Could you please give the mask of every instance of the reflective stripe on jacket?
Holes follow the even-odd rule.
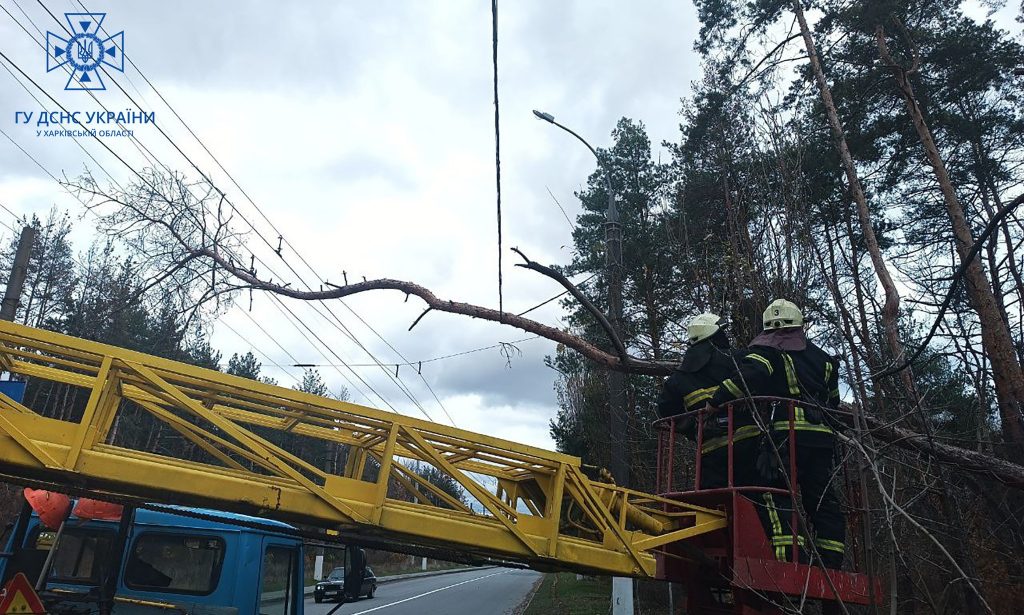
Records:
[[[751,346],[740,362],[738,369],[726,379],[712,397],[710,403],[718,407],[741,397],[769,396],[786,398],[808,402],[806,407],[798,405],[794,408],[794,430],[805,434],[813,439],[825,438],[829,443],[833,434],[829,419],[818,406],[826,408],[837,408],[839,404],[838,375],[838,362],[809,341],[805,350],[787,351],[767,346]],[[772,429],[777,432],[789,432],[789,417],[787,406],[778,406],[772,418]]]

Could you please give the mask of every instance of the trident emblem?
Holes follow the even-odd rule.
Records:
[[[94,43],[91,41],[84,43],[79,41],[77,44],[77,52],[78,58],[83,64],[93,62],[93,55]]]
[[[124,41],[123,31],[110,35],[102,27],[106,13],[66,13],[65,17],[69,27],[65,32],[71,36],[66,38],[59,34],[47,32],[47,72],[63,67],[69,74],[65,90],[105,90],[102,75],[108,68],[120,72],[124,71],[123,45]]]

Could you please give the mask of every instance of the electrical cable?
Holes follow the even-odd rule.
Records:
[[[20,222],[22,221],[22,217],[16,214],[10,209],[0,201],[0,208],[1,208]]]
[[[493,84],[494,124],[495,144],[496,205],[497,227],[498,281],[499,315],[503,313],[502,270],[502,228],[501,195],[500,136],[498,78],[498,25],[497,0],[491,0],[492,28],[492,50]]]
[[[298,383],[302,382],[284,367],[272,359],[270,355],[251,342],[253,341],[242,336],[227,323],[222,323],[233,333],[248,344],[267,360]],[[24,154],[34,162],[41,170],[55,181],[58,185],[62,185],[58,179],[36,159],[23,148],[0,128],[0,134],[2,134]],[[288,356],[294,361],[294,356],[280,345],[274,337],[270,336],[254,319],[254,323],[266,335]],[[0,203],[0,207],[16,218],[18,218],[15,214],[2,203]],[[0,225],[4,226],[16,233],[16,231],[5,223],[0,222]]]
[[[55,104],[63,111],[67,114],[69,113],[67,109],[47,92],[33,79],[26,74],[20,67],[1,51],[0,50],[0,55],[9,65],[15,69],[26,79]],[[122,163],[126,168],[137,176],[141,181],[152,189],[156,192],[158,192],[156,188],[150,184],[148,180],[143,176],[133,167],[125,161],[123,157],[122,157],[105,143],[97,137],[93,135],[93,138],[101,144],[105,149]],[[144,151],[143,156],[148,159],[146,160],[152,164],[156,165],[159,162],[159,166],[163,166],[170,174],[171,171],[169,167],[158,160],[157,157],[136,138],[132,137],[136,144],[136,148],[139,149],[140,153]],[[31,159],[49,176],[60,184],[60,180],[41,165],[41,163],[32,156],[10,137],[7,133],[0,130],[4,135],[6,137],[27,156]],[[25,28],[23,24],[1,5],[0,4],[0,9],[3,9],[5,13],[20,26],[23,31],[38,45],[45,49],[39,42],[35,40],[34,36]],[[83,149],[93,162],[96,163],[98,167],[102,169],[107,176],[111,178],[115,185],[117,185],[120,190],[124,193],[124,188],[120,186],[120,184],[116,182],[111,175],[105,168],[101,163],[100,163],[83,147]],[[9,70],[5,64],[5,69],[7,69],[19,84],[39,103],[45,108],[45,104],[44,106],[25,85],[19,80],[15,74]],[[260,259],[254,255],[254,259],[255,259],[260,261],[262,265],[266,267],[268,270],[272,271],[268,264],[265,263]],[[54,19],[56,21],[63,27],[64,27],[50,11],[40,2],[40,3]],[[100,104],[101,107],[106,110],[107,108],[100,102],[96,99],[92,92],[89,92],[93,99]],[[205,208],[205,204],[203,204],[207,214],[212,215],[212,214],[209,210]],[[122,92],[131,99],[129,95],[122,88]],[[117,83],[108,73],[108,77],[110,77],[112,82]],[[239,215],[245,219],[243,215],[235,210]],[[91,212],[91,209],[86,206],[86,210]],[[161,133],[169,140],[171,139],[165,135],[167,134]],[[266,239],[261,235],[260,236],[266,243]],[[198,172],[203,173],[197,167],[196,167]],[[79,140],[75,137],[76,142]],[[118,124],[119,126],[124,127],[122,125]],[[175,148],[179,150],[180,153],[180,148]],[[197,198],[197,201],[202,201]],[[80,143],[79,142],[79,146],[82,147]],[[66,28],[63,29],[67,32]],[[156,162],[153,162],[155,158]],[[208,177],[206,181],[209,181]],[[92,212],[95,216],[95,212]],[[379,393],[377,397],[380,397]],[[146,155],[148,152],[149,156]],[[185,154],[182,152],[183,156]],[[134,103],[134,100],[131,101]],[[195,195],[192,196],[195,198]]]
[[[86,155],[108,178],[112,183],[122,189],[120,185],[100,162],[85,147],[81,142],[81,138],[77,136],[73,136],[72,140]],[[49,110],[18,76],[15,74],[7,64],[0,64],[5,70],[26,93],[43,109],[49,112]],[[4,133],[7,138],[48,175],[53,179],[67,192],[67,188],[61,184],[60,180],[41,165],[38,161],[19,145],[8,135]],[[10,17],[11,15],[1,4],[0,6]],[[86,210],[94,213],[82,203]],[[22,29],[31,36],[23,26]]]
[[[35,38],[35,36],[12,14],[4,7],[1,4],[0,7],[21,29],[30,39],[46,53],[47,49],[46,45]],[[8,58],[4,56],[5,59],[34,85],[38,89],[54,102],[60,109],[68,114],[68,110],[51,96],[36,82],[27,76],[21,68]],[[131,135],[130,140],[149,163],[150,164],[155,166],[156,164],[153,159],[156,157],[133,135]],[[93,100],[95,102],[105,111],[110,113],[109,109],[98,99],[92,90],[85,90]],[[120,160],[128,167],[127,163],[116,154],[104,143],[95,135],[92,137],[99,142],[112,154]],[[42,107],[46,108],[37,97],[22,84],[20,85],[29,92],[30,96]],[[70,78],[73,78],[74,74],[67,66],[61,66],[62,69],[68,74]],[[122,123],[118,122],[116,124],[121,130],[128,130]],[[71,34],[62,23],[57,20],[58,24],[63,28],[66,33]],[[41,31],[29,17],[30,22],[41,35]],[[99,164],[91,154],[87,152],[86,153],[98,166]],[[117,182],[107,173],[107,174],[116,185],[123,190]],[[20,5],[17,5],[22,12],[22,13],[27,15]],[[85,130],[85,127],[78,121],[75,122]],[[129,166],[129,169],[139,175],[133,168]],[[73,138],[77,140],[77,136]],[[52,13],[49,14],[53,17]],[[166,165],[163,166],[167,169]]]
[[[313,331],[311,327],[274,295],[270,295],[271,304],[307,342],[313,348],[323,357],[325,361],[330,361],[323,349],[332,353],[341,363],[335,364],[336,369],[341,377],[363,396],[368,404],[374,403],[369,396],[339,368],[344,367],[358,379],[383,403],[394,411],[397,412],[388,400],[350,368],[345,360],[338,356],[329,345],[320,340],[320,345],[314,342],[310,335]]]
[[[373,364],[382,369],[389,378],[412,403],[418,409],[426,416],[430,418],[429,414],[420,402],[405,383],[399,377],[398,373],[393,374],[387,369],[387,365],[379,361],[351,332],[339,319],[338,324],[349,336],[352,341],[358,346],[365,351],[368,356],[376,362]],[[314,312],[326,320],[330,323],[326,316],[317,309],[315,305],[310,305]],[[444,413],[451,419],[445,408]]]
[[[301,384],[301,379],[294,375],[283,366],[279,364],[269,355],[253,344],[251,340],[242,335],[227,323],[221,323],[230,331],[242,341],[246,343],[266,360],[279,369],[283,373],[293,379],[297,384]],[[275,338],[269,338],[276,344],[278,343]]]
[[[398,366],[415,366],[462,356],[505,346],[512,345],[541,338],[541,336],[536,335],[508,342],[500,342],[487,346],[422,360],[398,364],[387,364]],[[296,363],[292,367],[323,367],[330,366],[330,364],[320,364]],[[348,367],[369,367],[374,366],[377,364],[349,364]]]
[[[275,231],[282,242],[288,244],[299,259],[323,284],[327,281],[316,271],[287,240],[267,216],[206,146],[191,128],[149,80],[141,70],[128,56],[124,55],[125,59],[135,69],[162,101],[245,197],[264,220]],[[156,126],[160,133],[225,200],[232,209],[263,241],[268,247],[275,251],[288,268],[308,290],[312,291],[312,287],[287,261],[280,252],[280,245],[276,250],[270,241],[235,206],[226,196],[198,166],[160,127]],[[379,360],[348,329],[329,305],[320,300],[337,324],[336,328],[340,327],[344,329],[343,333],[360,346],[391,378],[390,373]],[[401,358],[405,359],[390,342],[385,339],[343,300],[343,305]],[[106,69],[100,66],[104,73],[136,107],[140,107]],[[425,379],[419,374],[421,379],[451,422],[451,417],[444,405]],[[396,385],[422,409],[418,401],[414,400],[411,391],[399,377],[393,377],[393,381],[397,380]],[[41,0],[36,0],[64,30],[70,34]],[[78,3],[85,12],[89,11],[80,0]],[[108,34],[100,25],[101,30]]]
[[[59,185],[64,187],[60,180],[51,172],[37,159],[33,156],[26,150],[5,131],[2,129],[0,129],[0,133],[5,137],[17,148],[27,157],[38,167],[48,176],[52,179]],[[97,161],[82,145],[79,141],[78,137],[73,138],[78,144],[93,161],[107,176],[111,178],[112,181],[116,182],[111,175],[105,168],[102,164]],[[31,91],[27,89],[27,88],[7,66],[8,65],[4,65],[4,67],[11,75],[19,85],[23,87],[36,101],[38,103],[45,109],[45,105],[42,104],[34,95]],[[6,56],[3,56],[5,60],[20,72],[24,75],[24,72]],[[266,357],[273,363],[279,367],[281,367],[277,363],[272,360],[269,356],[261,350],[257,349],[258,351]],[[124,162],[125,161],[115,154],[115,157],[118,157],[130,170],[135,171],[131,166]],[[33,81],[33,84],[45,94],[46,93],[38,84]],[[3,8],[5,13],[6,13],[14,19],[13,15],[10,14],[1,4],[0,8]],[[10,210],[6,210],[13,215],[15,215]],[[92,210],[88,208],[85,210],[91,212]],[[288,373],[284,368],[280,368],[287,373]],[[31,33],[28,33],[26,29],[26,33],[31,36]],[[25,30],[23,25],[21,29]],[[0,55],[3,55],[1,51]],[[115,153],[112,151],[111,149],[111,153]],[[4,209],[8,209],[5,206]],[[286,354],[290,354],[287,351]],[[51,96],[51,100],[53,100]],[[58,102],[58,106],[60,106]],[[93,212],[95,216],[95,212]],[[264,329],[264,333],[266,333],[265,331]],[[32,81],[31,79],[28,80]],[[27,79],[27,74],[26,77]],[[262,331],[262,326],[261,329]],[[65,110],[66,113],[66,109]],[[294,357],[293,358],[294,361]]]
[[[941,305],[932,326],[914,354],[900,365],[883,371],[873,376],[874,380],[900,372],[914,363],[925,350],[940,326],[946,311],[951,303],[960,282],[966,272],[967,268],[972,264],[985,243],[1005,217],[1019,206],[1024,203],[1024,195],[1020,195],[1004,206],[994,214],[982,234],[976,239],[966,257],[962,261],[960,266],[952,278],[951,284]]]
[[[23,224],[27,222],[27,218],[24,220],[17,215],[2,202],[0,202],[0,208],[1,208],[13,217],[14,217],[17,222]],[[0,225],[5,227],[12,231],[16,236],[20,233],[11,226],[4,222],[0,221]]]
[[[30,77],[15,63],[5,54],[0,50],[0,55],[3,59],[20,73],[31,83],[39,90],[44,94],[55,104],[59,107],[66,113],[68,113],[67,109],[57,101],[48,93],[36,82]],[[133,173],[141,180],[153,190],[156,191],[156,188],[149,183],[147,179],[143,176],[129,164],[123,158],[97,137],[93,137],[106,149],[126,167]],[[7,133],[0,129],[0,134],[2,134],[6,137],[20,150],[27,156],[49,176],[53,179],[59,184],[63,186],[59,179],[47,170],[43,165],[16,142]],[[385,398],[375,391],[374,392],[381,401],[395,412],[398,412]],[[86,150],[87,155],[105,172],[110,178],[110,173]],[[272,269],[260,259],[254,255],[254,259],[255,259],[260,261],[267,269],[272,271]],[[357,375],[357,376],[367,387],[372,389],[369,384],[365,382],[362,378]],[[353,384],[353,387],[361,392],[361,390],[357,387],[346,377],[346,380],[351,384]],[[28,32],[22,24],[22,28],[31,38],[31,33]],[[7,14],[14,19],[13,15],[4,9]],[[91,209],[86,206],[86,211],[92,211]],[[338,360],[343,360],[342,359],[335,354],[335,355]],[[26,86],[18,80],[22,87]],[[301,320],[297,315],[294,315],[295,318]],[[11,73],[15,78],[17,81],[17,77],[12,73]],[[114,179],[114,183],[120,187],[115,180]],[[166,165],[161,165],[165,167],[169,169]],[[303,322],[303,326],[309,327],[304,324]],[[206,213],[210,213],[208,209]],[[123,192],[124,190],[122,187],[121,189]],[[1,4],[0,8],[3,8]],[[368,397],[366,401],[369,401]],[[77,137],[75,139],[77,142]],[[91,212],[95,214],[96,216],[95,212]],[[148,151],[148,148],[145,150]],[[324,358],[326,359],[326,355]]]
[[[200,169],[196,163],[189,157],[182,150],[159,126],[155,126],[160,133],[192,166],[224,199],[231,208],[263,241],[268,247],[275,251],[291,272],[305,285],[308,290],[312,291],[312,287],[287,261],[280,252],[280,247],[275,250],[272,243],[267,239],[243,213],[238,210],[230,199],[227,198],[226,194],[215,185],[210,177]],[[320,303],[324,305],[338,324],[329,323],[336,328],[341,327],[340,331],[344,329],[342,332],[365,351],[369,357],[380,364],[381,368],[396,385],[422,412],[423,410],[422,405],[415,397],[407,386],[396,376],[392,377],[388,371],[384,368],[384,364],[379,361],[351,332],[342,322],[340,319],[326,303],[321,300]],[[196,139],[204,149],[209,153],[208,149],[201,141],[198,137],[163,97],[142,73],[140,69],[128,58],[129,63],[137,70],[160,97],[172,112],[183,124]],[[100,66],[104,73],[136,107],[140,107],[120,85],[106,69]],[[232,176],[232,181],[249,200],[255,208],[274,230],[278,230],[276,228],[256,205],[241,188]],[[300,256],[300,258],[313,273],[317,277],[324,283],[324,279]],[[438,397],[431,388],[432,393],[444,412],[451,420],[450,416]],[[41,0],[36,0],[50,15],[56,21],[60,23],[50,10],[43,4]],[[395,348],[385,341],[382,336],[374,330],[375,334],[388,344],[393,350]],[[88,9],[79,1],[80,6],[88,13]],[[62,28],[70,35],[71,33],[61,24]],[[368,323],[360,317],[360,320],[369,327]],[[162,166],[170,173],[170,169],[165,165]],[[279,234],[279,238],[283,241],[283,235]],[[355,313],[351,308],[346,305],[346,308]],[[429,385],[424,378],[424,382],[429,389]],[[217,160],[217,165],[223,167]],[[265,262],[263,264],[269,269],[269,267]],[[387,404],[393,409],[393,405]],[[297,314],[295,317],[298,318]]]
[[[130,58],[127,58],[129,62],[140,74],[147,83],[168,107],[172,112],[182,123],[194,138],[198,141],[203,148],[214,160],[218,165],[246,197],[264,220],[276,230],[276,228],[266,215],[249,196],[233,177],[226,170],[220,162],[213,155],[205,145],[194,132],[166,100],[153,85],[138,68]],[[334,311],[325,303],[321,301],[332,317],[337,324],[331,323],[330,319],[327,321],[343,332],[348,337],[354,341],[378,364],[392,380],[396,382],[396,384],[411,400],[415,404],[422,410],[422,406],[414,397],[411,392],[401,379],[392,377],[389,371],[386,370],[385,365],[378,359],[362,344],[358,340],[347,328]],[[203,177],[212,186],[222,195],[225,194],[214,185],[210,179],[181,149],[158,125],[157,127],[158,131],[170,142],[175,149],[179,151],[182,155]],[[225,197],[226,201],[235,213],[245,221],[249,226],[263,241],[267,246],[273,249],[272,243],[266,239],[266,237],[249,221],[247,217],[243,214]],[[344,302],[342,302],[344,306],[358,318],[362,323],[373,331],[375,335],[379,338],[401,357],[404,359],[394,346],[385,339],[370,325],[349,306]],[[158,158],[136,138],[134,139],[136,148],[140,150],[141,154],[145,149],[144,157],[153,165],[154,158],[162,166],[170,172],[169,167],[160,162]],[[4,58],[30,81],[34,85],[56,104],[63,110],[66,112],[67,110],[42,89],[35,81],[30,78],[15,64],[8,58],[5,55]],[[421,373],[418,373],[425,386],[429,389],[434,398],[448,417],[450,421],[452,420],[450,415],[439,398],[436,393],[422,375]],[[125,160],[104,143],[100,142],[106,149],[132,171],[138,177],[143,180],[143,182],[148,184],[148,181],[143,177],[133,168],[125,162]],[[310,286],[295,269],[289,264],[278,251],[278,255],[282,258],[286,265],[299,280],[311,290],[312,290]],[[138,108],[138,105],[116,80],[103,68],[105,74],[110,78],[113,83],[115,83],[125,96]],[[295,251],[296,254],[307,268],[323,281],[323,279],[301,255],[296,249]],[[39,3],[62,28],[67,32],[67,30],[55,15],[39,0]],[[27,31],[21,23],[8,12],[8,15],[18,23],[27,34],[31,37],[31,33]],[[103,168],[87,150],[85,150],[87,154],[89,154],[93,161],[97,163],[100,168]],[[294,250],[294,246],[291,246],[290,242],[284,240],[283,236],[279,235],[279,239],[283,240],[289,244]],[[261,262],[269,271],[271,267],[261,260]],[[141,92],[137,89],[132,82],[132,85],[141,96]],[[29,19],[32,24],[38,31],[38,27]],[[83,4],[79,3],[83,9],[87,11]],[[21,9],[24,15],[24,10],[18,5],[20,11]],[[110,175],[104,168],[104,172],[109,176]],[[294,318],[301,320],[296,314]],[[21,85],[25,88],[24,84]],[[95,96],[93,96],[93,97],[95,101]],[[379,398],[381,396],[377,394]],[[253,255],[255,260],[255,255]],[[79,144],[80,148],[81,144]]]

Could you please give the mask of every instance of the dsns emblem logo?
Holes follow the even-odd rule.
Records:
[[[65,39],[61,35],[47,31],[47,72],[69,65],[67,69],[70,74],[64,90],[106,90],[105,85],[100,74],[101,65],[106,65],[120,72],[124,71],[123,45],[124,39],[124,31],[108,36],[100,29],[107,13],[65,13],[65,17],[70,27],[71,39]]]

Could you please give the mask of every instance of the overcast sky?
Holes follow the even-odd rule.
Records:
[[[301,254],[330,281],[384,276],[414,281],[447,298],[496,307],[496,242],[490,4],[484,0],[451,2],[97,2],[83,1],[89,12],[107,12],[103,27],[110,35],[124,29],[124,51],[159,92],[159,96],[131,66],[113,76],[146,111],[155,111],[158,124],[268,238],[277,236],[159,98],[161,94]],[[697,25],[690,2],[505,1],[498,8],[504,246],[518,246],[541,263],[566,263],[570,258],[570,226],[548,193],[549,189],[573,219],[580,208],[574,194],[595,166],[589,153],[569,136],[532,117],[532,108],[547,110],[599,146],[607,145],[616,120],[625,115],[646,123],[654,143],[677,138],[679,101],[697,75],[698,59],[691,49]],[[458,426],[553,449],[546,424],[556,413],[553,372],[542,364],[555,345],[545,340],[530,340],[510,362],[495,349],[425,364],[422,373]],[[519,330],[431,312],[412,332],[406,331],[423,306],[396,293],[383,292],[347,300],[347,304],[412,362],[528,337]],[[289,387],[302,372],[287,365],[299,363],[340,363],[330,352],[312,345],[266,298],[256,295],[251,315],[274,337],[273,341],[236,308],[214,325],[213,344],[226,354],[254,350],[287,368],[281,371],[264,358],[264,372]],[[40,34],[60,27],[37,2],[0,0],[34,38],[0,10],[0,49],[69,110],[122,110],[133,106],[112,83],[93,100],[87,92],[65,92],[66,72],[47,72]],[[6,71],[0,71],[0,127],[53,174],[76,174],[93,163],[72,139],[36,137],[36,123],[15,125],[14,112],[41,109]],[[0,136],[0,202],[19,214],[46,211],[54,204],[80,217],[84,209],[10,142]],[[348,386],[355,402],[387,409],[383,398],[401,413],[420,416],[419,410],[378,367],[352,367],[368,385],[344,368],[322,367],[320,371],[333,390]],[[523,310],[561,291],[552,281],[511,266],[515,259],[505,252],[504,293],[506,309]],[[293,302],[288,305],[347,363],[363,365],[374,360],[308,306]],[[382,363],[402,361],[346,308],[336,304],[335,314]],[[136,136],[163,163],[195,176],[193,168],[154,128],[136,128]],[[400,368],[399,376],[435,421],[449,421],[414,369]],[[117,181],[127,181],[132,173],[94,141],[81,143]],[[136,169],[148,163],[130,139],[114,137],[104,141]],[[282,275],[288,271],[255,237],[248,245]],[[84,250],[91,238],[91,218],[83,218],[76,227],[76,247]],[[43,0],[54,15],[83,11],[77,2]],[[557,326],[562,312],[554,304],[532,315]],[[283,256],[313,280],[287,248]],[[49,110],[57,107],[36,92]]]
[[[272,241],[276,234],[161,100],[165,98],[297,250],[328,280],[392,277],[416,282],[447,298],[496,307],[496,243],[490,6],[485,0],[432,2],[139,2],[83,2],[90,12],[107,12],[103,27],[110,34],[124,30],[124,50],[146,77],[130,66],[114,77],[175,142]],[[551,191],[572,219],[579,210],[574,194],[595,166],[589,152],[567,135],[531,116],[534,108],[546,110],[602,147],[617,119],[626,116],[645,122],[653,143],[677,139],[680,102],[698,75],[698,58],[691,48],[698,27],[691,2],[504,0],[500,7],[499,71],[500,75],[504,246],[518,246],[541,263],[567,263],[570,258],[570,226],[547,191]],[[423,382],[428,382],[458,426],[553,449],[547,424],[555,414],[554,373],[543,366],[543,356],[554,353],[553,343],[536,339],[519,344],[522,353],[506,361],[497,348],[424,364],[421,379],[412,368],[400,368],[399,377],[434,420],[449,421]],[[346,304],[413,363],[528,336],[519,330],[432,312],[412,332],[406,331],[423,306],[392,291],[350,298]],[[291,387],[302,372],[291,363],[340,363],[333,353],[315,345],[265,297],[256,295],[251,315],[273,339],[236,307],[213,326],[213,342],[226,356],[252,350],[263,358],[264,373]],[[123,110],[133,106],[111,82],[102,93],[65,92],[66,72],[45,70],[44,33],[61,28],[37,1],[0,0],[28,32],[0,10],[0,50],[70,111]],[[14,113],[41,109],[6,71],[0,71],[0,127],[53,174],[77,175],[88,165],[103,177],[82,146],[120,183],[132,173],[94,141],[36,137],[36,123],[15,125]],[[43,213],[55,204],[79,218],[84,209],[16,147],[0,136],[0,202],[18,214]],[[421,412],[380,368],[320,367],[332,390],[347,386],[355,402],[418,416]],[[511,266],[515,259],[506,251],[504,296],[507,310],[520,311],[561,291],[552,281]],[[374,359],[309,306],[287,303],[347,364],[367,365]],[[347,308],[337,303],[334,313],[380,362],[403,361]],[[136,137],[164,164],[195,176],[190,164],[153,127],[136,127]],[[148,164],[139,147],[126,138],[105,138],[105,142],[136,169]],[[247,245],[282,276],[287,268],[255,236]],[[76,247],[83,250],[92,239],[91,218],[82,218],[75,230]],[[43,0],[52,13],[83,12],[77,1]],[[532,314],[543,322],[559,325],[561,310],[554,304]],[[290,249],[282,255],[312,281]],[[1012,26],[1013,6],[1000,21]],[[51,111],[56,106],[35,92]]]

